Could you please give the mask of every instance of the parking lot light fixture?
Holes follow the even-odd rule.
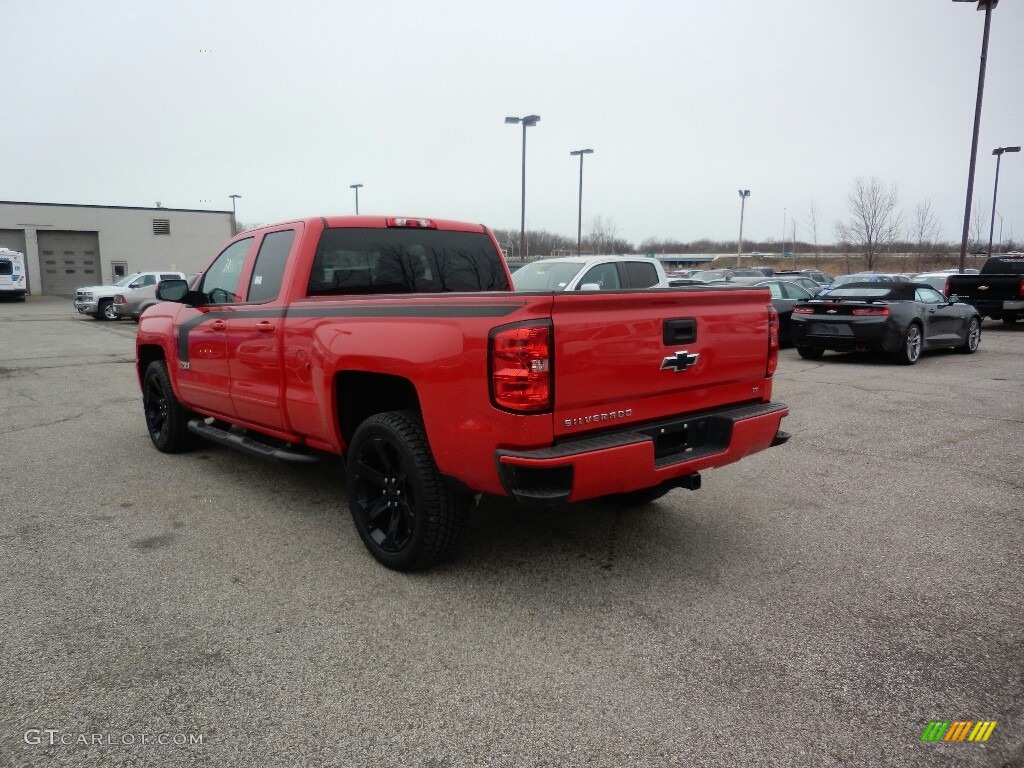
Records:
[[[971,152],[969,164],[969,170],[960,254],[959,269],[960,273],[964,272],[966,265],[967,248],[974,184],[974,180],[983,96],[991,18],[991,11],[998,5],[998,0],[979,0],[977,4],[977,11],[985,10],[985,16],[983,37],[975,111]],[[953,2],[972,2],[975,0],[953,0]]]
[[[736,266],[739,267],[740,263],[742,248],[743,222],[744,219],[745,199],[750,196],[750,190],[739,189],[738,193],[741,200],[741,212],[739,234],[737,249],[737,253]]]
[[[582,214],[583,171],[583,159],[584,155],[593,153],[593,149],[581,149],[569,152],[571,156],[579,156],[579,183],[578,226],[577,249],[577,256],[581,255],[581,236]]]
[[[359,189],[364,186],[361,184],[353,184],[349,187],[355,190],[355,211],[356,215],[359,215]]]
[[[228,196],[232,199],[232,236],[238,234],[237,220],[236,215],[236,200],[241,198],[241,195],[233,194]]]
[[[990,233],[988,245],[988,255],[992,256],[992,251],[994,227],[994,221],[996,213],[996,205],[1001,157],[1005,153],[1017,153],[1021,151],[1021,146],[1014,146],[1010,147],[1000,147],[993,150],[992,154],[997,157],[997,164],[994,183],[992,210],[992,214],[990,226]]]
[[[525,201],[526,179],[526,129],[537,124],[540,119],[540,115],[530,115],[522,117],[505,117],[504,124],[522,124],[522,179],[521,204],[520,259],[524,258],[527,251],[526,247],[525,224]]]

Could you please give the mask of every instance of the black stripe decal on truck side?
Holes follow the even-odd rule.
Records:
[[[284,318],[289,316],[299,318],[317,317],[414,318],[418,317],[433,318],[504,317],[521,308],[523,304],[502,304],[498,305],[422,305],[418,306],[396,305],[392,306],[384,305],[364,307],[313,307],[293,306],[290,310],[239,307],[231,304],[231,310],[213,309],[203,312],[179,325],[177,333],[178,362],[189,363],[188,337],[191,331],[208,320],[242,318]]]

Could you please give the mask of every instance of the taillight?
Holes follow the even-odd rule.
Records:
[[[779,318],[775,309],[769,305],[769,341],[768,358],[766,372],[766,377],[772,377],[777,368],[779,351]]]
[[[490,353],[489,358],[492,402],[496,407],[510,411],[536,413],[548,411],[552,408],[552,361],[551,357],[552,329],[549,324],[527,324],[494,329],[490,335]]]
[[[951,281],[948,277],[945,283],[943,292],[947,297],[951,295]],[[1024,285],[1024,282],[1021,283]]]
[[[814,314],[814,307],[809,307],[795,306],[792,311],[795,314]]]
[[[118,294],[114,296],[113,303],[116,304],[122,304],[126,303],[126,299],[124,295]]]
[[[1018,290],[1018,295],[1022,297],[1024,297],[1024,278],[1022,278],[1019,283]]]
[[[852,310],[852,314],[856,316],[887,316],[890,310],[886,307],[871,307],[869,308],[857,308]]]
[[[437,229],[437,225],[432,221],[428,219],[399,217],[391,217],[386,220],[387,226],[390,227],[415,228],[422,228]]]

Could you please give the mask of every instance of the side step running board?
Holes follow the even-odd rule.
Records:
[[[208,440],[258,457],[292,465],[310,465],[320,463],[318,456],[284,446],[277,446],[255,439],[247,434],[230,431],[210,424],[200,419],[193,419],[188,422],[188,430]]]

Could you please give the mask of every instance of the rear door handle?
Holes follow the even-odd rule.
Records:
[[[266,320],[257,323],[256,326],[257,331],[264,333],[273,332],[276,328],[276,324]]]

